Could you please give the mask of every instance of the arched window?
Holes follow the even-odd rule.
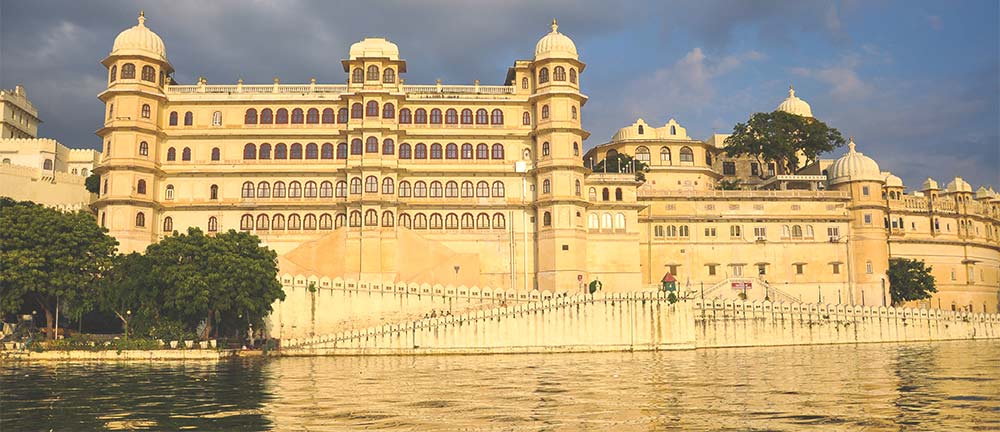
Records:
[[[414,159],[427,159],[427,149],[426,145],[422,143],[419,143],[414,146]]]
[[[283,108],[279,108],[276,112],[275,119],[275,124],[288,124],[288,113],[287,109]]]
[[[473,123],[473,119],[472,110],[470,109],[463,109],[461,113],[461,123],[464,124],[471,124]]]
[[[178,113],[174,111],[169,114],[169,125],[172,126],[177,126],[178,124]]]
[[[598,214],[596,213],[591,213],[588,218],[588,227],[589,229],[593,229],[595,230],[600,229],[600,218]]]
[[[406,228],[411,228],[412,224],[411,220],[411,216],[407,214],[401,214],[399,215],[399,219],[398,221],[400,226],[402,226]]]
[[[370,65],[367,69],[367,73],[366,78],[367,80],[371,80],[378,81],[379,79],[379,70],[378,66],[374,65]]]
[[[670,133],[671,135],[675,135],[677,134],[676,130],[676,126],[671,126],[670,129]]]
[[[333,198],[333,187],[332,182],[328,181],[324,181],[320,184],[319,191],[319,198]]]
[[[392,212],[387,210],[382,213],[382,226],[385,227],[393,227],[394,225],[394,217]]]
[[[319,218],[319,229],[324,230],[329,230],[333,228],[333,219],[331,215],[327,213],[323,213]]]
[[[411,187],[409,182],[407,181],[401,181],[399,184],[399,196],[402,197],[410,197],[411,195]]]
[[[505,154],[503,145],[499,143],[492,144],[492,153],[491,157],[495,160],[503,160]]]
[[[317,198],[317,184],[313,181],[307,181],[304,186],[304,198]]]
[[[505,229],[505,218],[503,214],[499,213],[495,213],[493,217],[493,229]]]
[[[336,198],[347,198],[347,181],[338,181],[336,185],[335,194]]]
[[[602,191],[602,199],[603,201],[607,201],[610,200],[610,193],[609,188],[603,188]]]
[[[169,161],[175,161],[176,159],[176,152],[175,148],[172,147],[168,148],[167,153],[166,160]]]
[[[270,108],[266,108],[261,110],[260,115],[260,124],[272,124],[274,121],[274,117],[273,112]]]
[[[394,141],[390,138],[388,138],[384,140],[383,139],[382,152],[383,155],[393,155],[395,150],[394,145]]]
[[[476,158],[482,160],[489,159],[489,147],[486,143],[481,143],[477,145],[476,152]]]
[[[571,109],[571,118],[574,120],[576,120],[578,116],[576,106],[572,106]]]
[[[488,198],[490,195],[490,188],[489,184],[485,181],[481,181],[477,183],[476,189],[476,193],[477,197],[484,198]]]
[[[445,122],[447,124],[457,124],[458,122],[458,113],[456,109],[449,109],[446,111]]]
[[[694,158],[692,148],[685,146],[680,149],[680,162],[693,162]]]
[[[337,146],[337,151],[336,155],[337,159],[347,159],[348,155],[348,148],[347,143],[339,143]]]
[[[390,177],[385,177],[382,182],[382,193],[388,195],[392,195],[395,193],[394,186],[394,180]]]
[[[806,225],[805,230],[805,237],[808,238],[814,238],[814,230],[812,226],[810,225]]]
[[[308,143],[305,148],[305,159],[318,159],[319,154],[318,153],[318,147],[316,143]]]
[[[257,198],[266,198],[270,197],[270,186],[268,182],[263,181],[258,183],[257,190]]]
[[[401,159],[410,159],[412,155],[411,154],[411,146],[407,143],[402,143],[399,149],[399,153],[398,157]]]
[[[623,213],[616,213],[615,217],[614,229],[623,230],[626,228],[626,221],[625,217]],[[681,226],[681,236],[687,236],[687,226]]]
[[[442,148],[441,144],[437,143],[433,143],[430,147],[430,159],[442,159]]]
[[[141,110],[141,114],[142,118],[150,119],[151,115],[151,109],[149,104],[143,104]]]
[[[484,125],[489,123],[489,112],[485,109],[479,109],[476,113],[476,124],[482,124]],[[464,111],[463,116],[464,118]]]
[[[421,213],[416,213],[413,218],[413,229],[427,229],[427,220],[425,215]]]
[[[220,148],[216,147],[212,149],[211,154],[211,160],[214,161],[219,161],[221,158],[221,153]]]
[[[193,125],[193,113],[189,111],[185,113],[184,120],[184,124],[185,126],[189,126]]]
[[[549,72],[547,68],[543,68],[539,71],[538,75],[538,79],[539,83],[547,83],[549,80]]]
[[[445,197],[456,198],[459,196],[459,192],[458,183],[454,181],[448,181],[445,186]]]
[[[671,161],[671,153],[669,148],[665,147],[661,147],[660,152],[660,158],[661,164],[663,164],[670,165]]]
[[[621,188],[616,188],[615,191],[615,200],[618,201],[622,201],[623,199],[623,192]]]
[[[484,213],[479,213],[477,216],[477,229],[490,229],[490,219],[488,214]]]
[[[635,151],[635,159],[647,163],[650,161],[650,152],[648,148],[644,146],[638,146]]]
[[[551,226],[552,224],[552,217],[550,212],[547,211],[543,213],[543,226]]]
[[[522,124],[525,125],[531,125],[531,117],[529,112],[524,112],[522,118]]]
[[[792,228],[792,238],[800,238],[803,236],[803,232],[801,226],[799,225],[793,225]]]
[[[570,68],[569,73],[569,80],[571,83],[576,84],[577,82],[577,72],[574,68]]]
[[[350,194],[362,194],[362,181],[360,177],[353,177],[350,181]]]
[[[274,159],[287,159],[287,146],[283,143],[277,143],[274,148]]]
[[[146,195],[146,181],[142,179],[140,179],[139,181],[138,179],[136,190],[138,194]],[[51,160],[47,160],[45,161],[51,165]],[[50,169],[52,168],[48,168],[46,169]]]
[[[541,109],[541,117],[543,120],[549,118],[549,106],[547,105],[543,105]]]
[[[501,198],[505,196],[505,189],[503,181],[495,181],[492,186],[492,196]]]
[[[551,181],[548,179],[544,179],[543,184],[542,193],[547,194],[551,193]]]
[[[269,230],[269,224],[270,220],[267,215],[263,214],[259,214],[256,219],[256,230]]]
[[[461,158],[464,159],[473,159],[473,147],[471,143],[464,143],[461,148]]]
[[[301,184],[297,181],[291,181],[288,186],[288,198],[300,198],[302,194],[302,189]]]
[[[521,85],[522,89],[529,89],[529,81],[527,77],[523,77],[521,81]]]
[[[428,123],[426,110],[422,108],[418,108],[414,113],[414,123],[419,124],[424,124]]]
[[[210,186],[210,200],[217,200],[218,198],[218,193],[219,189],[218,185],[214,184]]]
[[[334,159],[334,146],[330,143],[324,143],[321,148],[320,155],[320,159]]]
[[[317,227],[317,219],[315,215],[310,213],[303,216],[303,230],[315,230]]]
[[[127,63],[122,66],[121,75],[121,79],[135,79],[135,65],[131,63]]]
[[[446,159],[458,159],[458,146],[454,143],[449,143],[446,147]]]
[[[345,124],[348,122],[349,112],[347,108],[343,108],[339,108],[338,111],[337,118],[337,122],[341,124]]]
[[[143,141],[141,142],[140,142],[138,151],[140,156],[148,156],[149,149],[148,148],[148,143],[144,141]],[[50,160],[46,160],[49,164],[50,165],[51,165],[51,161]],[[47,168],[44,169],[51,169],[51,167]]]
[[[545,141],[547,142],[543,142],[542,149],[542,156],[549,156],[550,154],[550,146],[549,142]]]
[[[565,68],[561,66],[556,66],[553,70],[553,80],[556,81],[565,81],[566,79],[566,75]]]
[[[382,116],[385,119],[395,119],[395,109],[393,103],[387,103],[383,105]]]
[[[187,147],[185,147],[182,151],[182,161],[190,161],[191,159],[191,149]]]
[[[243,156],[245,160],[249,160],[256,159],[256,154],[257,154],[255,145],[251,143],[247,143],[244,148]]]
[[[423,181],[419,181],[413,184],[413,196],[417,198],[423,198],[427,196],[427,183],[421,182]]]
[[[435,108],[431,110],[430,119],[430,123],[433,124],[441,124],[442,122],[442,114],[440,109]]]
[[[302,145],[298,143],[294,143],[290,145],[289,155],[289,159],[302,159],[303,157]]]
[[[279,214],[275,214],[271,219],[271,230],[283,230],[285,227],[285,219],[283,215]]]
[[[351,142],[351,146],[350,150],[352,155],[359,155],[363,154],[363,149],[362,142],[360,138],[354,138]]]
[[[612,229],[612,217],[610,213],[603,213],[601,216],[601,229]],[[668,235],[672,236],[676,236],[676,227],[670,225],[669,229],[674,231],[672,234],[668,232]]]
[[[141,75],[141,79],[145,81],[152,82],[156,82],[156,74],[155,70],[152,66],[146,65],[142,67]]]
[[[576,142],[574,142],[573,145],[573,155],[575,156],[579,156],[580,149],[579,148],[579,144]]]
[[[168,216],[164,218],[163,223],[163,232],[165,233],[169,233],[173,231],[173,223],[172,218]]]
[[[351,118],[358,119],[363,118],[363,111],[364,109],[361,103],[354,103],[351,107]],[[377,108],[377,102],[376,104],[376,110]]]
[[[395,81],[395,73],[394,69],[390,68],[386,68],[383,72],[383,82],[386,83],[394,83]]]
[[[378,139],[373,136],[371,136],[366,139],[365,148],[365,153],[378,153],[379,148]]]
[[[374,176],[367,176],[365,180],[365,193],[378,193],[378,179]]]
[[[366,116],[373,117],[377,117],[379,114],[379,107],[377,101],[372,100],[372,101],[367,102],[366,107]]]
[[[360,68],[355,68],[352,72],[352,80],[351,78],[352,83],[363,83],[364,81],[364,73],[362,69]]]
[[[254,184],[248,181],[243,183],[241,198],[254,198]]]
[[[495,109],[491,111],[490,123],[494,125],[500,125],[504,124],[503,110],[499,109]]]
[[[306,118],[306,124],[319,124],[319,110],[315,108],[311,108],[307,111]],[[294,116],[295,116],[293,111],[293,124],[294,122]]]
[[[410,109],[406,108],[402,108],[399,112],[399,124],[408,124],[412,123],[412,117]]]
[[[117,77],[117,65],[113,65],[111,69],[110,70],[110,80],[108,81],[112,82],[116,81]]]
[[[457,215],[453,213],[448,213],[445,218],[445,229],[458,229],[459,219]]]
[[[575,183],[575,195],[578,196],[582,196],[582,191],[581,184],[580,180],[576,180]]]
[[[474,197],[474,189],[472,181],[464,181],[461,186],[461,197]]]
[[[301,229],[301,217],[297,214],[292,213],[288,217],[288,221],[287,228],[290,230],[297,230]]]
[[[322,112],[322,120],[321,120],[323,124],[331,124],[335,123],[335,114],[332,108],[325,108]]]
[[[474,216],[470,213],[464,213],[461,218],[461,229],[475,229],[475,220]]]
[[[429,196],[433,198],[439,198],[443,196],[443,189],[442,184],[438,181],[432,181],[430,185],[430,192]]]
[[[207,226],[208,232],[215,232],[218,230],[218,226],[217,219],[214,215],[208,219],[208,223]]]

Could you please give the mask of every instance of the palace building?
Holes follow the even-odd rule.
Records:
[[[722,153],[724,134],[698,141],[673,119],[659,128],[641,120],[618,131],[610,141],[583,152],[589,134],[580,123],[588,97],[580,91],[585,69],[574,44],[556,25],[538,41],[532,60],[515,60],[500,85],[406,84],[407,65],[394,42],[370,37],[352,45],[343,63],[343,84],[283,83],[211,85],[203,78],[193,85],[177,85],[162,39],[148,28],[141,14],[137,25],[120,33],[103,65],[108,68],[107,89],[98,96],[106,104],[100,157],[101,193],[94,206],[100,224],[108,228],[126,251],[140,250],[169,234],[195,226],[209,233],[233,229],[253,232],[279,253],[280,272],[351,279],[578,292],[591,280],[600,279],[605,290],[624,291],[655,286],[669,272],[687,293],[730,298],[739,290],[754,298],[880,305],[888,298],[887,268],[890,257],[923,258],[934,270],[940,292],[929,302],[936,306],[996,312],[1000,287],[1000,198],[989,188],[973,188],[958,177],[941,189],[931,178],[917,191],[908,192],[898,177],[883,171],[853,143],[837,160],[821,160],[790,174]],[[616,154],[627,154],[649,166],[641,176],[592,169]],[[792,93],[777,109],[811,118],[811,107]],[[716,190],[718,181],[740,179],[744,190]]]

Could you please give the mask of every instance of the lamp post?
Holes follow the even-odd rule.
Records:
[[[132,313],[130,309],[126,311],[125,329],[124,327],[125,333],[125,340],[128,340],[129,332],[129,324],[131,316]]]

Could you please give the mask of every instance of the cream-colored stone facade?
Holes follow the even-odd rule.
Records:
[[[13,89],[0,89],[0,138],[36,138],[40,121],[37,110],[27,97],[23,86],[18,85]]]
[[[0,196],[21,200],[31,201],[64,210],[90,210],[89,205],[97,197],[87,191],[84,184],[86,177],[92,173],[97,165],[99,155],[96,151],[87,149],[71,149],[52,139],[31,138],[29,139],[0,139]]]
[[[599,278],[607,291],[629,291],[656,284],[670,271],[687,292],[730,298],[746,289],[748,297],[881,305],[887,293],[886,272],[889,256],[924,256],[939,274],[959,265],[978,276],[968,281],[938,276],[941,293],[933,299],[962,308],[996,311],[1000,260],[999,199],[987,189],[975,199],[967,192],[936,191],[933,200],[963,204],[906,207],[923,199],[887,186],[885,175],[833,177],[804,173],[771,179],[746,191],[716,191],[716,183],[727,175],[717,168],[722,136],[699,142],[674,120],[655,128],[640,120],[585,155],[582,150],[589,133],[580,124],[587,98],[579,89],[585,68],[572,41],[555,26],[538,42],[533,60],[516,60],[501,85],[413,85],[403,82],[407,67],[396,45],[384,39],[366,39],[353,45],[343,64],[345,84],[244,84],[210,85],[203,79],[193,85],[175,85],[163,42],[140,19],[140,24],[121,33],[103,64],[108,68],[108,88],[98,96],[106,103],[105,123],[98,133],[104,145],[98,172],[102,175],[102,195],[95,205],[100,223],[109,228],[124,250],[140,250],[168,234],[194,226],[210,232],[238,229],[252,231],[278,252],[282,273],[374,281],[491,287],[496,289],[582,292],[586,282]],[[591,171],[611,151],[637,156],[651,165],[643,183],[633,175]],[[906,228],[901,235],[882,223],[903,216]],[[845,167],[861,155],[852,148],[841,163]],[[939,219],[942,229],[931,231],[926,223]]]

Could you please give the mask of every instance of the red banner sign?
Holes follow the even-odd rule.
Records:
[[[732,289],[737,290],[747,290],[752,289],[752,282],[750,281],[735,281],[731,283]]]

